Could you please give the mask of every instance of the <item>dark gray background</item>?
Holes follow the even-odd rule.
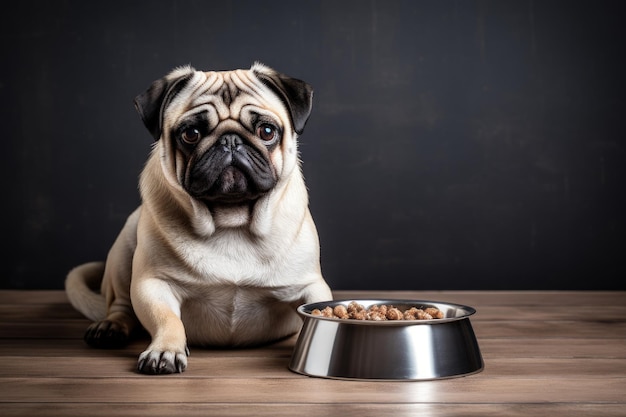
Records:
[[[133,109],[132,98],[177,65],[190,64],[202,70],[246,68],[256,59],[315,87],[314,111],[300,144],[304,172],[310,190],[311,208],[321,237],[323,273],[334,289],[625,289],[626,207],[624,195],[625,129],[625,2],[619,1],[290,1],[76,1],[19,1],[0,16],[0,93],[2,141],[2,239],[0,282],[2,288],[61,288],[67,270],[78,263],[103,258],[127,216],[138,203],[137,178],[151,146],[151,138]]]

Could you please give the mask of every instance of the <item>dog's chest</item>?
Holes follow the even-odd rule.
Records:
[[[234,346],[261,343],[284,337],[298,331],[301,322],[294,310],[294,300],[289,300],[297,294],[286,295],[283,289],[241,287],[234,285],[215,285],[210,292],[205,292],[202,296],[189,298],[183,302],[181,310],[181,317],[185,327],[189,343],[193,345],[211,345],[215,346],[226,345]]]
[[[185,263],[192,272],[178,283],[185,288],[182,292],[181,315],[189,343],[193,345],[233,346],[263,343],[285,337],[299,330],[302,322],[295,312],[295,307],[301,302],[303,287],[299,282],[301,273],[288,257],[278,258],[273,252],[246,239],[235,239],[229,236],[219,236],[211,242],[196,247],[186,255]]]
[[[266,287],[281,286],[287,284],[285,280],[292,272],[293,265],[289,256],[284,256],[284,251],[274,250],[266,245],[262,245],[236,235],[225,235],[216,237],[207,242],[199,242],[194,245],[187,246],[180,252],[186,270],[190,271],[190,278],[198,285],[206,285],[212,288],[221,284],[227,287],[236,286]]]

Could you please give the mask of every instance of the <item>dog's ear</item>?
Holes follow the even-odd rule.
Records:
[[[290,114],[294,128],[297,134],[301,134],[310,115],[312,108],[312,101],[313,91],[312,87],[305,82],[282,74],[258,62],[253,65],[251,69],[258,79],[280,97]]]
[[[160,139],[162,133],[163,113],[165,109],[176,95],[181,91],[193,75],[195,71],[192,67],[188,66],[175,69],[166,76],[153,82],[149,88],[143,93],[137,96],[134,100],[135,108],[141,117],[144,124],[152,135],[155,141]]]

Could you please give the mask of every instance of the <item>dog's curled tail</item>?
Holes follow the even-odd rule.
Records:
[[[104,262],[90,262],[78,266],[71,270],[68,274],[65,281],[65,288],[67,296],[72,306],[85,316],[93,321],[103,320],[106,315],[106,302],[104,296],[100,294],[99,288],[102,281],[105,266]]]

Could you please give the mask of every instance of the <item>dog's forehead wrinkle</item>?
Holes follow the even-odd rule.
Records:
[[[278,98],[262,84],[250,70],[218,71],[203,72],[198,71],[194,74],[194,78],[188,87],[189,96],[188,105],[178,114],[185,115],[202,106],[212,106],[220,122],[230,119],[241,120],[243,107],[252,103],[262,109],[275,108],[282,108],[282,104]]]
[[[190,83],[190,87],[191,91],[189,93],[189,97],[200,97],[209,92],[220,88],[223,83],[223,79],[214,75],[213,73],[196,72],[194,78],[194,82]]]
[[[231,85],[231,88],[238,90],[239,94],[246,94],[248,98],[252,97],[256,102],[261,103],[266,102],[268,98],[274,96],[273,92],[269,91],[265,85],[261,83],[251,71],[247,70],[236,70],[228,73],[228,79],[227,83]]]

